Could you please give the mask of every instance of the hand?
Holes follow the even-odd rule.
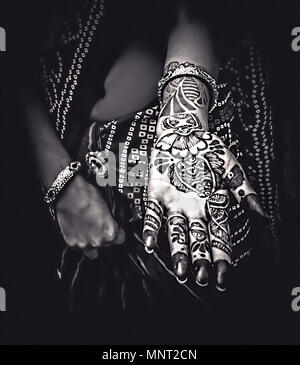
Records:
[[[162,125],[165,126],[157,142],[151,157],[148,191],[148,206],[145,217],[144,226],[144,239],[146,250],[151,253],[157,243],[157,236],[161,225],[164,209],[166,209],[168,218],[168,235],[174,271],[180,283],[184,283],[187,279],[189,254],[194,267],[196,282],[201,286],[208,285],[212,263],[216,270],[216,287],[221,291],[226,290],[228,283],[228,275],[231,263],[232,248],[231,244],[228,217],[229,196],[228,189],[232,192],[238,202],[244,201],[249,207],[260,215],[265,216],[263,209],[241,166],[235,157],[225,146],[219,137],[198,127],[199,123],[190,116],[180,114],[173,117],[164,118]]]
[[[80,247],[90,259],[97,258],[98,254],[97,248],[109,246],[115,244],[123,244],[125,239],[125,234],[122,228],[120,228],[113,218],[107,205],[97,189],[86,181],[82,176],[78,175],[66,186],[65,190],[57,202],[56,208],[58,222],[66,244],[72,247]]]

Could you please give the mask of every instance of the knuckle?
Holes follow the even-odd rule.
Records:
[[[116,223],[115,222],[111,222],[108,226],[104,232],[104,237],[106,241],[110,242],[116,239],[117,237],[118,231],[118,227]]]
[[[65,237],[64,239],[67,245],[68,246],[72,247],[76,246],[76,243],[74,239],[70,237]]]

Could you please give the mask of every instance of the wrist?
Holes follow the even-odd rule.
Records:
[[[81,168],[81,163],[77,161],[76,162],[72,162],[65,167],[57,176],[53,182],[51,186],[46,192],[44,199],[45,203],[48,205],[51,215],[55,220],[55,206],[57,202],[57,199],[62,193],[70,183],[77,175]]]
[[[219,93],[216,80],[204,69],[200,66],[197,66],[188,62],[179,64],[179,62],[172,62],[166,67],[163,78],[158,82],[158,95],[161,105],[162,106],[173,94],[171,89],[181,86],[181,97],[184,93],[186,95],[188,104],[193,98],[197,103],[198,107],[207,107],[211,113],[217,103]],[[183,83],[185,79],[187,83]]]
[[[193,75],[180,74],[173,78],[168,79],[168,75],[160,82],[159,89],[161,104],[161,110],[157,127],[157,136],[159,137],[165,129],[174,128],[179,125],[203,130],[204,131],[208,131],[208,125],[209,111],[212,104],[211,101],[212,93],[207,84],[207,82]],[[172,68],[166,71],[166,75],[172,74]],[[175,72],[177,69],[175,65]]]

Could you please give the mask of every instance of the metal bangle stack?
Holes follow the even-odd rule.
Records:
[[[211,113],[215,108],[217,106],[219,93],[216,80],[205,70],[202,67],[194,65],[188,62],[178,65],[167,72],[165,74],[158,84],[158,95],[160,103],[162,105],[163,92],[168,83],[177,78],[186,76],[195,77],[199,79],[206,84],[210,92],[210,103],[209,112]]]

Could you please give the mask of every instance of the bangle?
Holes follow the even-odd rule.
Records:
[[[210,113],[214,110],[217,105],[219,93],[216,80],[205,70],[202,67],[193,65],[193,64],[186,62],[175,67],[168,71],[158,83],[158,97],[161,105],[162,101],[163,92],[168,83],[175,79],[179,77],[188,76],[196,77],[206,84],[209,90],[211,98],[210,99],[210,104],[209,111]]]
[[[46,193],[44,197],[44,201],[49,205],[49,208],[52,216],[53,208],[53,204],[55,201],[57,197],[68,182],[77,174],[81,167],[81,163],[77,161],[76,162],[72,162],[66,167],[61,171],[54,181],[49,189]]]

